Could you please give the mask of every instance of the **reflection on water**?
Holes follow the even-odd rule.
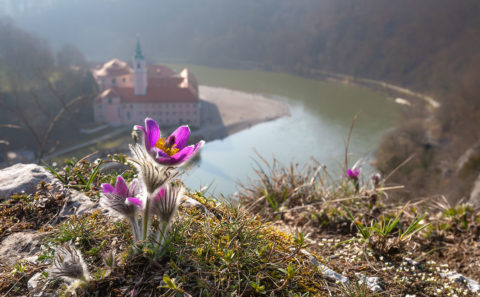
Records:
[[[381,137],[395,124],[400,112],[399,108],[384,95],[363,88],[319,81],[285,74],[258,71],[217,69],[188,65],[201,84],[263,94],[277,100],[287,102],[291,107],[291,116],[258,125],[230,136],[222,140],[208,142],[202,149],[200,162],[185,175],[186,184],[193,189],[210,184],[217,194],[229,195],[236,192],[236,181],[246,182],[252,177],[256,150],[269,161],[274,157],[287,165],[291,162],[306,163],[312,156],[322,163],[333,169],[342,167],[343,162],[344,146],[353,117],[357,112],[361,111],[353,133],[350,148],[352,165],[358,159],[371,157],[377,147]]]

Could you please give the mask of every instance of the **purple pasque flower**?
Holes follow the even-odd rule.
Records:
[[[145,127],[137,125],[134,126],[134,130],[138,130],[143,132],[144,145],[145,149],[155,160],[158,163],[165,166],[179,166],[192,158],[204,144],[203,140],[194,145],[188,146],[187,145],[190,134],[190,128],[186,125],[178,127],[169,137],[161,137],[161,133],[158,125],[152,118],[145,118]]]
[[[152,213],[158,216],[160,220],[168,224],[172,219],[176,213],[184,193],[184,188],[181,183],[182,182],[176,181],[178,182],[168,183],[159,190],[152,200],[151,209],[152,209]]]
[[[347,177],[354,180],[358,179],[359,173],[360,175],[360,170],[355,168],[351,168],[353,169],[348,169],[347,172]]]
[[[137,180],[133,180],[128,187],[124,180],[121,176],[117,176],[115,187],[107,183],[102,184],[102,188],[104,195],[100,201],[102,206],[109,209],[123,217],[124,217],[130,220],[134,219],[139,205],[141,205],[141,200],[137,197],[140,192],[140,188]]]

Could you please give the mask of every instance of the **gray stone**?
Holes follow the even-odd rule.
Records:
[[[19,261],[31,256],[38,255],[41,250],[41,244],[42,240],[46,233],[41,233],[29,231],[19,232],[13,233],[4,238],[1,242],[0,247],[0,263],[4,265],[13,265]]]
[[[383,286],[383,284],[382,280],[378,277],[369,277],[359,273],[357,273],[358,278],[359,276],[360,283],[361,283],[366,285],[368,289],[375,293],[378,293],[384,291]]]
[[[46,294],[45,289],[48,283],[48,279],[43,276],[40,272],[34,275],[29,279],[27,283],[27,287],[29,291],[29,296],[38,297],[49,297],[58,296],[57,294],[47,293]]]
[[[35,164],[16,164],[7,168],[0,170],[0,201],[8,199],[13,193],[21,193],[30,194],[34,193],[39,182],[44,181],[54,186],[54,190],[63,192],[66,198],[66,202],[60,211],[55,221],[57,223],[66,218],[72,215],[80,215],[89,212],[98,207],[98,204],[91,201],[87,196],[80,192],[72,189],[65,188],[62,183],[43,167]]]
[[[300,250],[302,251],[300,252],[309,257],[311,264],[316,267],[319,271],[321,273],[322,273],[325,278],[331,281],[337,282],[345,286],[348,286],[349,282],[348,278],[334,271],[325,265],[321,263],[312,255],[308,252],[304,250]]]
[[[98,203],[93,202],[89,197],[78,191],[70,189],[68,189],[66,193],[66,201],[59,213],[59,214],[55,223],[56,223],[73,215],[81,215],[85,213],[91,213],[94,209],[98,208]]]
[[[452,281],[453,281],[458,284],[465,285],[466,285],[469,290],[474,293],[480,292],[480,283],[463,275],[459,273],[453,272],[449,272],[445,273],[441,273],[441,276],[445,277]]]
[[[61,186],[61,183],[49,172],[42,166],[35,164],[19,164],[21,163],[0,170],[0,201],[8,199],[12,194],[25,192],[26,193],[32,193],[36,191],[37,184],[42,180],[56,186]]]

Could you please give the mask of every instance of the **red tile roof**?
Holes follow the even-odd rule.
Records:
[[[198,102],[198,86],[195,77],[185,69],[178,75],[172,69],[162,65],[147,65],[147,77],[148,81],[147,86],[147,95],[134,95],[134,87],[112,87],[102,92],[97,98],[97,100],[108,97],[119,97],[124,102],[132,103],[137,102]],[[127,63],[117,59],[113,59],[103,65],[100,69],[95,71],[96,76],[113,76],[129,74],[133,75],[133,70]]]
[[[176,73],[171,69],[166,66],[161,65],[157,65],[147,64],[147,73],[148,77],[157,78],[171,76],[176,75]]]
[[[190,88],[169,87],[165,87],[153,85],[148,85],[146,95],[134,95],[134,88],[128,87],[116,87],[112,88],[120,97],[124,103],[143,103],[150,102],[152,103],[157,102],[191,102],[193,103],[198,102],[198,98],[195,94]]]
[[[133,73],[133,72],[132,68],[128,66],[128,64],[122,61],[117,59],[114,59],[104,64],[99,70],[95,71],[96,76],[112,76],[125,75]]]

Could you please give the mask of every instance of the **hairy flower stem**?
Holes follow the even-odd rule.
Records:
[[[163,246],[165,242],[167,229],[169,225],[169,222],[167,221],[163,221],[160,230],[161,231],[157,233],[156,240],[157,246],[154,253],[155,257],[157,257],[161,247],[163,247]]]
[[[143,235],[142,240],[146,241],[148,238],[149,232],[149,228],[148,224],[150,219],[149,216],[150,204],[150,200],[152,197],[153,196],[152,193],[149,193],[146,200],[144,213],[143,216],[143,227],[142,232],[143,230]]]
[[[137,219],[134,217],[130,219],[130,224],[132,225],[134,237],[134,241],[137,242],[140,238],[141,233],[139,227]]]

